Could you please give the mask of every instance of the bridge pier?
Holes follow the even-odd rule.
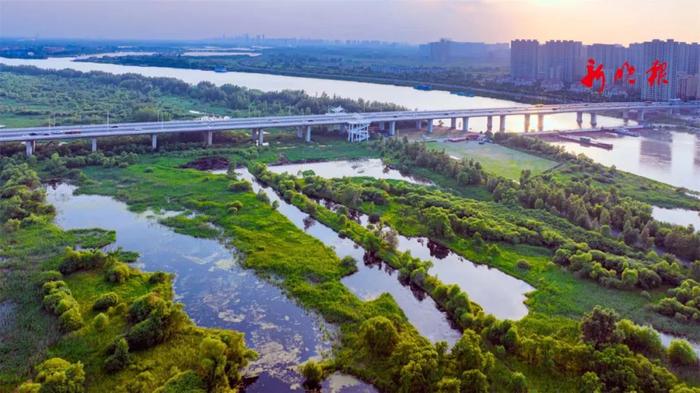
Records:
[[[524,131],[525,133],[529,132],[530,126],[530,114],[525,114],[524,117]]]
[[[25,141],[25,147],[26,155],[27,157],[31,157],[33,155],[34,149],[34,141]]]
[[[590,123],[592,128],[596,128],[597,124],[597,114],[593,112],[591,112],[590,115]]]
[[[92,152],[96,152],[97,150],[97,138],[92,138],[91,141],[91,150]]]
[[[629,110],[624,110],[622,114],[623,115],[623,119],[624,125],[627,125],[629,122]]]
[[[416,129],[419,130],[422,128],[422,120],[416,120]]]
[[[212,146],[213,144],[213,133],[212,131],[208,131],[206,134],[206,142],[207,146]]]
[[[579,127],[581,127],[583,123],[583,112],[579,112],[581,111],[577,112],[576,113],[576,120]]]
[[[396,123],[395,121],[391,121],[389,124],[389,134],[390,136],[394,136],[396,133]]]
[[[427,131],[428,133],[432,133],[433,131],[433,119],[428,119],[427,124]]]
[[[500,115],[499,118],[499,132],[505,132],[505,122],[506,116],[504,115]]]
[[[462,131],[467,132],[468,132],[468,123],[469,117],[463,117],[462,120]]]
[[[385,122],[379,122],[378,125],[380,131],[384,131],[386,128]]]
[[[638,110],[638,115],[637,117],[639,122],[643,122],[645,119],[645,110],[640,110],[639,112]]]
[[[259,129],[257,130],[258,134],[258,142],[257,140],[258,145],[262,146],[264,142],[264,133],[263,129]]]
[[[450,129],[454,129],[453,130],[457,128],[457,118],[451,118],[451,124]]]
[[[254,143],[257,139],[257,129],[253,128],[251,130],[251,139]]]
[[[306,126],[305,141],[305,142],[310,143],[311,141],[311,126]]]
[[[492,131],[493,121],[492,116],[488,115],[490,116],[487,116],[487,130],[488,132]]]
[[[153,151],[157,150],[157,134],[151,134],[151,148]]]
[[[296,137],[300,139],[303,138],[303,128],[299,126],[297,126],[296,129]]]
[[[539,115],[538,113],[538,119],[537,130],[538,132],[542,132],[544,127],[544,114],[540,113]]]

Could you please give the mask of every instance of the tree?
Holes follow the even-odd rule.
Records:
[[[632,351],[643,353],[648,356],[657,356],[662,353],[663,347],[659,336],[657,332],[649,327],[638,326],[631,321],[624,318],[617,323],[617,334],[623,343],[627,345]]]
[[[579,386],[579,393],[601,393],[603,389],[603,385],[600,380],[596,373],[590,371],[583,374],[581,378],[581,382]]]
[[[382,356],[387,356],[392,352],[399,340],[399,335],[393,323],[387,318],[383,316],[376,316],[363,322],[360,328],[360,334],[367,348],[376,354]]]
[[[456,367],[460,370],[481,370],[486,368],[487,362],[480,347],[481,338],[477,333],[470,329],[466,329],[461,338],[457,342],[452,349],[452,354],[455,360]]]
[[[460,383],[459,379],[446,377],[440,380],[437,385],[437,393],[460,393]]]
[[[591,344],[597,348],[603,346],[617,342],[616,327],[618,316],[613,310],[607,309],[596,305],[591,312],[587,314],[582,318],[581,327],[582,338],[584,342]]]
[[[489,384],[486,376],[479,370],[468,370],[462,373],[461,382],[461,393],[489,393]]]
[[[668,348],[668,353],[669,359],[671,363],[680,366],[695,366],[698,362],[698,357],[690,344],[686,340],[678,339],[673,339]]]

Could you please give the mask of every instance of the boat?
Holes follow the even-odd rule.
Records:
[[[428,85],[417,85],[413,88],[417,90],[428,91],[432,90],[432,86]]]
[[[227,72],[227,71],[226,67],[222,66],[216,66],[214,69],[215,72],[219,73],[223,73]]]
[[[638,137],[641,136],[637,133],[628,129],[624,128],[616,128],[612,130],[615,134],[621,135],[634,137]]]

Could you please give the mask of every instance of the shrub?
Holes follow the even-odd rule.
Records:
[[[582,318],[581,325],[582,338],[584,342],[591,344],[598,347],[616,342],[617,338],[616,323],[619,316],[612,310],[604,308],[596,305],[591,312],[587,314]]]
[[[62,261],[59,266],[59,271],[64,274],[69,274],[81,270],[88,270],[98,268],[104,266],[109,256],[98,250],[83,250],[77,251],[67,247]]]
[[[158,302],[165,302],[155,293],[151,292],[136,299],[130,306],[128,312],[127,319],[132,323],[136,323],[146,319],[151,312],[155,307]]]
[[[130,347],[134,349],[142,349],[149,348],[166,341],[181,328],[187,319],[180,306],[171,302],[166,302],[161,299],[155,306],[147,318],[139,322],[135,325],[126,333],[125,337]]]
[[[268,203],[270,202],[269,198],[265,192],[263,191],[265,190],[260,189],[256,195],[257,199],[263,202]]]
[[[100,296],[93,304],[92,309],[96,311],[102,311],[106,310],[120,302],[119,301],[119,297],[116,293],[112,292],[108,292]]]
[[[233,201],[227,205],[229,213],[235,213],[239,211],[243,208],[243,206],[242,202],[238,201]]]
[[[60,314],[57,310],[61,301],[68,298],[72,298],[69,291],[61,289],[58,289],[43,297],[43,305],[46,310],[60,316]]]
[[[510,386],[510,391],[514,393],[524,393],[528,391],[527,382],[525,377],[521,372],[516,372],[511,375]]]
[[[167,273],[163,272],[153,272],[149,277],[148,282],[151,284],[157,284],[166,282],[169,276]]]
[[[54,292],[56,290],[60,290],[66,292],[70,295],[70,291],[67,287],[65,281],[61,280],[51,280],[53,281],[48,281],[42,284],[42,291],[44,295],[47,295]]]
[[[341,266],[349,273],[347,274],[353,273],[358,271],[357,265],[357,261],[352,257],[350,256],[346,256],[341,259]]]
[[[109,373],[113,373],[123,369],[127,366],[130,360],[129,357],[129,347],[127,341],[123,338],[119,338],[114,345],[114,350],[112,354],[105,360],[104,366],[105,370]]]
[[[530,270],[531,269],[531,265],[530,264],[527,260],[521,259],[517,261],[517,267],[520,269],[526,270]]]
[[[72,363],[60,358],[51,358],[37,366],[37,375],[35,379],[35,383],[25,383],[20,387],[20,391],[36,392],[75,393],[80,393],[84,392],[85,373],[81,362]]]
[[[20,228],[21,224],[21,221],[17,219],[11,218],[4,223],[3,228],[5,232],[10,233],[16,232]]]
[[[698,358],[692,347],[686,340],[673,339],[668,348],[668,353],[669,359],[672,364],[680,366],[695,366],[698,362]]]
[[[82,317],[78,308],[74,307],[69,309],[60,315],[59,320],[59,325],[60,329],[64,332],[68,332],[76,330],[83,326],[83,322]]]
[[[399,339],[398,333],[393,323],[388,318],[381,316],[377,316],[364,321],[360,328],[360,334],[366,346],[370,351],[382,356],[386,356],[391,354]]]
[[[649,356],[657,356],[663,352],[663,347],[658,333],[650,327],[644,327],[636,325],[630,320],[622,319],[617,324],[618,335],[621,339],[623,343],[627,345],[632,351],[644,353]]]
[[[233,192],[239,192],[252,191],[252,187],[250,183],[244,180],[235,180],[229,183],[229,190]]]
[[[129,266],[121,262],[116,262],[107,269],[105,274],[105,278],[108,282],[117,283],[123,283],[127,281],[130,275],[130,270]]]
[[[310,388],[315,388],[319,386],[322,380],[323,376],[323,369],[321,365],[313,360],[310,360],[302,366],[301,372],[305,379],[304,385]]]
[[[59,281],[63,278],[62,274],[58,271],[52,270],[48,270],[50,271],[44,271],[39,274],[37,279],[37,283],[42,286],[46,283],[54,281]]]
[[[93,324],[94,328],[98,331],[104,331],[107,326],[109,322],[109,318],[106,314],[102,313],[98,313],[93,320]]]

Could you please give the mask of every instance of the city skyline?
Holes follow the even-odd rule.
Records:
[[[115,39],[161,39],[192,40],[228,37],[244,34],[334,40],[376,40],[416,44],[446,38],[459,41],[496,43],[521,38],[537,39],[541,42],[556,39],[581,41],[586,44],[611,43],[626,45],[656,38],[690,42],[700,42],[700,31],[694,24],[700,17],[700,3],[689,0],[674,0],[663,4],[625,0],[619,2],[530,0],[526,1],[491,0],[471,1],[362,1],[342,0],[325,2],[304,0],[250,2],[246,1],[179,1],[165,2],[152,0],[117,2],[112,0],[98,1],[16,1],[0,0],[0,37]],[[366,12],[369,6],[373,12]]]

